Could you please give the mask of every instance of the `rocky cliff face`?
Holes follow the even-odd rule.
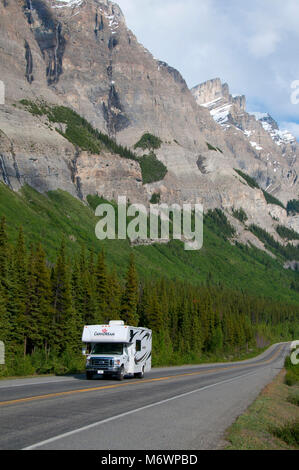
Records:
[[[127,28],[124,17],[118,5],[107,0],[1,0],[0,34],[0,58],[1,80],[6,84],[6,105],[0,107],[0,175],[2,180],[16,190],[24,183],[28,183],[40,191],[62,188],[81,198],[94,193],[115,199],[118,194],[128,196],[130,200],[147,202],[154,192],[160,192],[162,202],[202,202],[206,209],[219,207],[231,214],[232,208],[242,207],[247,213],[250,222],[259,224],[277,236],[273,216],[281,222],[299,229],[296,219],[288,218],[285,210],[267,203],[261,190],[250,188],[234,170],[239,168],[257,179],[262,188],[270,191],[284,202],[298,197],[297,174],[297,143],[281,136],[270,118],[258,118],[247,113],[245,97],[232,97],[226,84],[222,85],[219,79],[207,82],[190,91],[180,73],[164,62],[158,61],[139,43],[133,33]],[[70,107],[86,118],[94,127],[106,133],[118,142],[132,148],[144,133],[148,132],[160,138],[163,144],[156,151],[157,157],[166,165],[168,172],[163,181],[142,185],[140,165],[105,151],[98,155],[83,151],[69,142],[56,130],[60,125],[51,125],[45,117],[28,113],[18,102],[25,98]],[[239,237],[245,241],[251,236],[238,224]]]
[[[233,97],[229,92],[229,88],[228,84],[222,84],[219,78],[215,78],[198,85],[191,90],[193,95],[195,98],[198,105],[208,108],[217,123],[224,124],[233,110],[237,113],[245,112],[246,108],[246,100],[245,96],[237,96]]]

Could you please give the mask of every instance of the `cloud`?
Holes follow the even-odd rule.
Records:
[[[267,31],[258,34],[249,39],[248,44],[250,53],[251,53],[257,58],[262,58],[274,53],[276,51],[276,47],[280,40],[280,36],[276,33],[272,31]]]
[[[299,0],[252,0],[248,3],[237,0],[162,0],[117,0],[126,17],[127,23],[139,40],[155,57],[165,61],[180,71],[190,87],[209,79],[217,77],[228,83],[233,94],[246,94],[249,109],[269,112],[278,121],[295,123],[299,121],[299,106],[294,106],[291,102],[291,83],[295,80],[299,80],[299,61],[297,60],[299,36],[298,20],[299,14]]]
[[[292,122],[286,121],[288,122],[281,122],[280,124],[280,128],[283,130],[287,130],[290,132],[299,140],[299,122]]]

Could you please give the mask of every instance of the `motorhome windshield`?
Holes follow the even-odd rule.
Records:
[[[122,355],[123,353],[123,343],[98,343],[93,345],[91,352],[91,354],[101,354],[118,355]]]

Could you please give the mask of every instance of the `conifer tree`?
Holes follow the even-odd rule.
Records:
[[[26,266],[27,280],[27,290],[26,303],[24,325],[24,354],[28,351],[32,352],[33,346],[30,339],[29,340],[30,335],[31,317],[32,306],[34,305],[35,294],[36,276],[35,255],[35,251],[33,246],[31,243],[30,248],[30,252],[28,257]]]
[[[82,268],[81,262],[75,259],[73,265],[71,281],[72,293],[73,305],[77,312],[78,310],[84,319],[86,307],[86,292],[87,288],[86,283],[86,270],[84,267]]]
[[[169,300],[170,300],[167,294],[166,280],[163,278],[160,282],[158,288],[158,296],[163,319],[163,327],[167,330],[169,330],[170,324],[169,307],[170,303]]]
[[[54,322],[56,343],[59,349],[60,350],[64,350],[67,344],[73,346],[72,342],[78,343],[77,337],[80,333],[76,331],[75,323],[72,318],[73,314],[73,308],[71,290],[70,274],[68,265],[66,260],[65,249],[65,243],[63,239],[54,270],[52,275],[53,303],[55,323]]]
[[[8,238],[6,230],[6,220],[4,216],[1,218],[0,225],[0,280],[4,285],[6,281],[7,267],[8,245]]]
[[[10,327],[8,315],[6,307],[7,301],[6,299],[4,287],[3,288],[1,281],[0,283],[0,340],[5,343],[9,340]]]
[[[24,350],[24,354],[26,354],[26,330],[28,326],[26,319],[27,285],[27,256],[23,231],[22,227],[20,227],[17,242],[13,254],[13,258],[14,272],[13,276],[14,280],[14,288],[10,289],[13,294],[13,299],[11,299],[11,304],[13,301],[15,313],[15,331],[20,340],[23,344]]]
[[[121,304],[121,318],[128,324],[133,326],[137,326],[139,319],[137,314],[138,294],[138,279],[135,264],[134,257],[131,253],[129,266],[128,271],[126,277],[126,282]]]
[[[42,344],[46,352],[52,343],[55,335],[55,332],[53,327],[54,321],[54,313],[52,303],[52,294],[49,270],[46,265],[46,255],[41,245],[39,244],[36,251],[35,270],[35,274],[36,278],[35,283],[35,292],[36,302],[35,306],[36,310],[36,316],[39,323],[39,333],[41,336],[40,344]]]
[[[109,320],[108,316],[108,276],[106,264],[104,251],[101,251],[98,256],[97,263],[95,269],[95,287],[97,307],[97,323],[105,322],[105,323]]]
[[[31,249],[28,264],[27,299],[24,317],[24,351],[32,352],[42,348],[48,352],[53,341],[54,332],[53,331],[53,324],[54,316],[52,304],[52,295],[49,270],[46,265],[46,255],[40,243],[35,252],[31,246]]]
[[[154,286],[148,286],[144,293],[143,304],[143,316],[146,326],[156,332],[161,332],[163,328],[164,321],[163,320],[163,316],[162,307],[158,297],[157,290]]]
[[[191,334],[192,340],[192,350],[196,353],[200,353],[202,349],[202,342],[203,344],[200,325],[200,321],[196,311],[194,311],[192,317],[192,336]]]
[[[72,275],[72,294],[75,311],[79,314],[82,322],[82,324],[96,324],[96,299],[94,285],[94,276],[92,271],[90,271],[90,265],[79,263],[75,260]]]
[[[121,302],[122,294],[122,290],[117,273],[115,269],[113,269],[112,273],[108,275],[108,283],[109,287],[108,298],[108,303],[107,307],[108,309],[109,319],[116,320],[120,318]]]
[[[208,351],[210,347],[210,343],[213,329],[214,325],[214,313],[212,309],[212,300],[209,291],[205,289],[200,299],[199,307],[201,327],[203,343],[204,350]]]

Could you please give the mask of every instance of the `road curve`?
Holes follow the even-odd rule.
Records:
[[[120,382],[100,378],[92,381],[86,381],[83,375],[71,377],[49,377],[0,381],[0,449],[79,449],[108,450],[162,449],[167,450],[186,449],[195,450],[219,448],[225,430],[248,406],[256,397],[264,386],[271,381],[283,366],[284,358],[288,350],[288,343],[281,343],[272,346],[258,357],[247,361],[154,369],[142,380],[130,379]]]

